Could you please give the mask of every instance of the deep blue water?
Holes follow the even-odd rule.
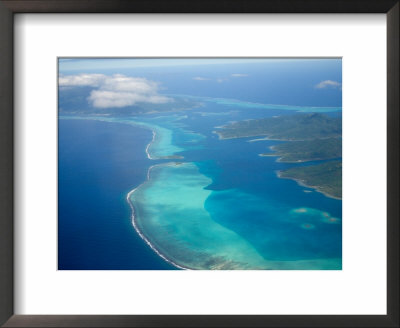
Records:
[[[342,224],[324,223],[313,211],[327,212],[333,217],[342,219],[342,202],[300,186],[295,181],[277,178],[276,171],[300,165],[312,165],[312,162],[296,164],[276,162],[276,157],[261,157],[257,154],[268,152],[268,147],[280,142],[272,141],[247,142],[252,138],[220,140],[213,131],[230,121],[294,114],[294,112],[275,109],[250,108],[205,102],[201,107],[178,113],[158,113],[136,118],[140,121],[173,130],[172,143],[182,148],[183,162],[192,162],[213,182],[205,188],[213,192],[203,205],[214,221],[236,233],[246,240],[262,255],[272,261],[288,261],[331,258],[342,258]],[[59,119],[59,123],[58,238],[58,269],[130,270],[135,269],[174,269],[147,246],[132,227],[130,209],[126,199],[127,193],[145,181],[149,166],[168,160],[149,160],[144,150],[152,137],[151,130],[126,124],[84,120]],[[341,106],[341,88],[316,89],[315,85],[323,80],[341,81],[341,60],[317,61],[269,64],[237,64],[190,67],[163,67],[126,69],[122,72],[106,69],[87,70],[86,73],[121,74],[143,77],[161,83],[161,93],[236,99],[267,104],[284,104],[300,106]],[[60,97],[59,107],[89,106],[87,99],[90,88],[83,87],[68,91],[68,97]],[[299,208],[311,208],[306,217],[290,212]],[[201,134],[202,138],[191,141],[192,137],[186,130]],[[246,78],[232,78],[233,73],[247,74]],[[303,228],[304,223],[313,223],[313,229]],[[208,78],[204,81],[193,80],[197,76]],[[328,112],[331,116],[341,115],[341,112]],[[67,104],[70,96],[75,99]],[[83,73],[71,71],[67,74]]]
[[[131,212],[125,198],[127,193],[145,180],[149,162],[144,151],[145,147],[151,139],[151,132],[145,129],[126,126],[122,124],[83,120],[61,120],[59,122],[58,213],[58,268],[64,270],[73,269],[77,270],[92,269],[175,269],[159,257],[144,243],[133,228],[131,222]]]
[[[230,193],[213,195],[205,202],[205,207],[212,216],[215,221],[234,231],[252,243],[255,248],[263,254],[268,254],[268,258],[272,260],[291,260],[330,257],[341,257],[342,251],[342,224],[326,224],[312,218],[312,214],[308,214],[306,220],[311,220],[316,227],[312,231],[299,228],[301,221],[298,226],[286,223],[285,216],[291,209],[300,208],[309,208],[329,213],[333,217],[342,219],[342,201],[329,198],[318,192],[304,193],[311,189],[300,186],[293,180],[277,178],[276,171],[303,165],[319,164],[324,161],[300,163],[282,163],[276,161],[277,157],[261,157],[257,154],[269,151],[268,147],[280,142],[271,140],[247,142],[257,137],[222,140],[218,140],[215,134],[210,133],[212,126],[226,123],[226,119],[241,120],[248,118],[267,117],[278,115],[289,115],[288,111],[268,110],[261,113],[257,111],[249,111],[237,113],[227,118],[218,117],[218,121],[205,119],[200,125],[198,118],[191,119],[192,115],[182,122],[187,124],[193,130],[200,132],[208,137],[202,141],[204,148],[182,152],[186,160],[195,161],[201,173],[211,178],[213,183],[206,188],[214,191],[238,190]],[[214,104],[201,108],[205,111],[218,111]],[[255,196],[248,199],[247,195]]]
[[[259,157],[259,153],[268,151],[268,147],[280,142],[271,140],[248,142],[251,138],[220,140],[214,132],[216,125],[224,124],[231,120],[292,114],[288,111],[276,110],[261,111],[255,110],[219,116],[202,116],[196,111],[184,113],[177,122],[173,116],[156,114],[138,119],[174,130],[172,143],[184,149],[180,154],[184,156],[183,162],[193,162],[199,167],[200,173],[210,178],[212,183],[205,188],[214,192],[203,205],[215,222],[233,231],[252,244],[255,249],[269,260],[286,261],[341,257],[341,224],[324,224],[318,215],[312,213],[293,219],[291,211],[297,208],[307,208],[328,213],[333,217],[341,219],[341,201],[329,198],[317,192],[304,193],[305,187],[298,186],[295,181],[277,178],[276,171],[299,165],[310,165],[314,162],[296,164],[276,162],[276,157]],[[148,160],[144,149],[151,139],[151,130],[125,124],[90,120],[78,120],[60,119],[59,124],[59,269],[170,269],[174,268],[155,254],[140,238],[132,226],[126,194],[146,180],[146,174],[149,166],[170,160]],[[208,104],[201,108],[202,113],[222,112],[220,105]],[[192,144],[188,129],[204,136]],[[313,223],[314,229],[305,229],[300,226],[306,223]]]

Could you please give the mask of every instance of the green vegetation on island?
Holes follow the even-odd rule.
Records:
[[[276,117],[241,121],[231,123],[222,127],[216,132],[221,139],[226,139],[247,137],[260,136],[266,136],[270,139],[281,140],[306,140],[341,137],[342,132],[341,121],[341,117],[332,117],[318,113],[301,113],[293,115],[285,115]]]
[[[278,174],[279,177],[293,179],[305,186],[313,188],[329,197],[341,199],[342,195],[342,161],[330,161],[330,162],[309,166],[296,167],[281,171]]]
[[[340,158],[342,155],[342,138],[328,138],[326,139],[317,139],[301,141],[295,141],[279,144],[271,147],[270,149],[274,151],[274,153],[263,153],[259,156],[279,156],[278,162],[303,162],[319,160],[324,160]]]
[[[341,117],[332,117],[325,114],[315,113],[301,113],[292,115],[284,115],[276,117],[233,122],[220,128],[217,133],[221,139],[227,139],[260,136],[266,136],[266,139],[290,141],[270,147],[273,152],[259,154],[264,157],[274,156],[279,157],[278,161],[283,162],[296,163],[320,160],[335,160],[326,163],[315,165],[295,167],[279,172],[278,176],[282,178],[294,179],[300,184],[315,189],[329,197],[341,199],[342,189],[342,161],[333,159],[342,158],[342,124]]]

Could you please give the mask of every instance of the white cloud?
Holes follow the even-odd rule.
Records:
[[[201,81],[205,81],[210,80],[209,78],[199,77],[194,77],[193,80]]]
[[[66,86],[92,86],[94,87],[99,86],[106,77],[105,75],[101,74],[81,74],[77,75],[59,76],[59,86],[63,87]]]
[[[102,108],[119,107],[124,107],[133,105],[137,103],[145,103],[160,104],[165,103],[170,101],[170,99],[166,97],[158,95],[142,94],[140,93],[130,92],[110,91],[102,90],[93,90],[88,98],[94,107]]]
[[[131,77],[119,74],[108,76],[101,74],[82,74],[78,75],[62,76],[59,79],[59,84],[61,87],[72,86],[91,86],[97,88],[96,90],[92,90],[87,100],[95,107],[101,108],[120,107],[132,106],[138,103],[145,103],[160,104],[172,101],[172,99],[158,94],[158,83],[143,78]]]
[[[329,87],[332,88],[337,88],[341,87],[341,83],[335,81],[329,80],[324,80],[326,81],[322,81],[314,87],[320,89]]]
[[[246,77],[249,75],[247,74],[235,73],[230,75],[233,77]]]

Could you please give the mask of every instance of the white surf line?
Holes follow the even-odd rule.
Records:
[[[148,159],[153,160],[157,159],[159,158],[155,158],[150,155],[149,150],[150,146],[152,145],[155,140],[156,136],[156,133],[154,129],[151,129],[152,133],[152,139],[148,145],[146,147],[146,151],[145,149]]]
[[[132,190],[127,194],[127,201],[130,207],[132,212],[131,219],[132,224],[135,230],[142,239],[153,251],[167,262],[176,267],[180,269],[187,270],[191,270],[191,269],[179,265],[175,263],[162,254],[147,238],[138,227],[135,216],[134,207],[129,197],[140,187],[150,179],[150,172],[153,167],[164,165],[170,165],[170,163],[164,163],[162,164],[157,164],[150,167],[147,172],[147,180]],[[156,134],[155,130],[145,125],[139,124],[135,122],[130,122],[112,121],[106,120],[108,119],[103,120],[100,118],[87,118],[90,120],[94,120],[115,123],[120,123],[129,125],[133,124],[137,126],[149,129],[152,131],[152,139],[146,147],[146,152],[148,159],[152,160],[159,159],[151,156],[148,150],[151,145],[155,140]],[[80,119],[87,119],[85,118],[77,118]]]
[[[158,164],[152,166],[148,169],[147,176],[147,180],[132,190],[127,194],[127,202],[129,203],[132,213],[131,219],[132,223],[133,226],[135,230],[142,239],[154,252],[167,262],[176,267],[180,269],[187,270],[191,270],[190,268],[184,267],[176,263],[169,259],[158,250],[148,239],[142,232],[139,228],[136,221],[135,212],[134,207],[130,199],[133,193],[150,179],[150,172],[153,167],[164,165],[169,165],[167,164]]]

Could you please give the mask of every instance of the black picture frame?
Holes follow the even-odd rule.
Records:
[[[199,1],[179,0],[22,0],[0,0],[0,170],[0,324],[6,327],[238,327],[399,327],[399,143],[399,0],[203,0]],[[154,316],[138,315],[14,315],[13,244],[14,183],[13,140],[13,19],[15,13],[385,13],[387,17],[387,315],[240,315],[236,316],[218,315],[209,316],[167,315]]]

